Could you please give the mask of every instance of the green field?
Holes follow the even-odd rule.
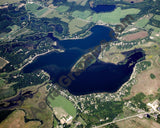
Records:
[[[157,33],[160,32],[160,28],[152,26],[153,25],[147,24],[147,26],[145,28],[148,30],[152,28],[153,29],[155,30],[153,31]]]
[[[3,67],[7,62],[3,59],[0,57],[0,68],[4,68]]]
[[[81,31],[84,26],[88,24],[88,22],[78,19],[74,19],[70,22],[69,23],[69,31],[71,35],[79,31]]]
[[[60,95],[56,97],[52,95],[55,99],[53,100],[49,95],[48,100],[53,108],[56,107],[60,107],[65,110],[68,114],[74,117],[76,116],[76,110],[73,105],[74,104],[62,96],[60,96]]]
[[[153,17],[155,20],[159,20],[160,22],[160,15],[156,15]]]
[[[130,9],[126,9],[122,10],[119,6],[118,8],[113,11],[114,12],[104,13],[94,13],[93,16],[91,16],[86,19],[91,20],[94,22],[100,21],[98,20],[105,22],[103,23],[116,24],[120,23],[120,19],[125,17],[126,15],[133,14],[137,14],[141,11],[138,9],[132,9],[134,8]]]
[[[40,17],[49,10],[48,8],[44,8],[39,10],[37,10],[39,6],[40,5],[38,5],[34,3],[32,4],[28,4],[26,5],[26,9],[31,12],[38,17]]]
[[[48,11],[48,8],[44,8],[40,10],[35,13],[35,14],[37,17],[41,17],[42,15]]]
[[[6,3],[11,4],[16,3],[22,1],[20,0],[0,0],[0,5],[2,5]]]
[[[26,4],[26,8],[29,12],[30,11],[34,13],[38,11],[37,8],[40,7],[36,4],[35,3],[31,4]]]
[[[138,27],[143,28],[149,21],[149,19],[148,18],[144,18],[139,20],[135,23],[136,27]]]
[[[65,12],[70,8],[67,6],[62,6],[64,5],[60,6],[57,8],[56,9],[57,11],[61,13]]]
[[[78,18],[84,19],[88,18],[91,14],[91,12],[89,11],[83,11],[85,12],[79,11],[74,11],[72,14],[73,17]]]
[[[61,14],[59,14],[59,13],[55,11],[51,11],[50,13],[45,16],[45,17],[50,18],[52,18],[57,17],[61,19],[61,21],[63,21],[67,23],[71,22],[70,21],[68,18],[68,16]]]

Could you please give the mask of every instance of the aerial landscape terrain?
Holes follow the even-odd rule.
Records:
[[[160,0],[0,0],[0,128],[160,128]]]

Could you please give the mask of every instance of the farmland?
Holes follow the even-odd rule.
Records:
[[[118,8],[113,11],[114,12],[107,13],[103,13],[95,14],[94,12],[93,16],[88,17],[87,19],[92,19],[93,22],[96,22],[100,20],[101,21],[105,23],[112,24],[116,24],[120,23],[120,19],[125,17],[127,15],[132,14],[136,14],[140,12],[140,10],[138,9],[132,9],[134,8],[128,9],[126,9],[122,10],[119,6]]]
[[[0,57],[0,69],[1,69],[8,63],[10,63],[4,59]]]
[[[138,20],[135,24],[136,27],[142,28],[149,22],[149,18],[145,17],[143,18]]]
[[[91,12],[87,10],[83,12],[81,11],[74,11],[72,14],[72,16],[78,18],[85,19],[91,15]]]
[[[2,5],[6,3],[12,4],[15,3],[22,1],[20,0],[0,0],[0,5]]]
[[[160,22],[160,15],[156,15],[153,17],[155,20],[159,20]]]
[[[61,13],[64,12],[65,12],[70,8],[67,6],[58,6],[60,7],[56,8],[57,11]]]
[[[80,19],[73,19],[69,24],[69,31],[71,35],[79,31],[81,31],[84,26],[88,24],[87,22]]]
[[[139,39],[142,39],[148,36],[148,32],[146,31],[142,31],[135,33],[126,35],[122,37],[122,40],[127,41],[131,41]]]

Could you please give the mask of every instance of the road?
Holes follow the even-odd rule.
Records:
[[[113,122],[109,122],[98,126],[93,127],[96,128],[100,128],[107,125],[118,122],[126,120],[132,118],[139,116],[142,114],[144,115],[145,114],[149,114],[153,112],[143,112],[145,113],[141,113],[131,116],[121,119],[112,121]]]

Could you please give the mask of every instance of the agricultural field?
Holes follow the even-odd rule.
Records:
[[[51,12],[44,16],[44,17],[48,18],[52,18],[56,17],[61,19],[61,21],[68,23],[70,22],[70,20],[67,15],[60,14],[56,11],[51,11]]]
[[[4,59],[0,57],[0,69],[1,69],[8,63],[10,63]]]
[[[45,16],[45,12],[46,14],[49,10],[49,8],[43,8],[39,10],[38,8],[41,7],[37,4],[33,3],[34,4],[26,4],[26,10],[27,10],[35,15],[35,16],[40,17],[44,17]]]
[[[160,15],[156,15],[153,17],[155,20],[159,20],[160,22]]]
[[[149,22],[149,18],[148,17],[144,17],[140,19],[135,23],[136,28],[137,27],[142,28],[145,26],[147,26],[145,25]]]
[[[73,17],[78,18],[84,19],[88,18],[91,14],[91,12],[87,10],[83,12],[81,11],[74,11],[72,14]]]
[[[77,116],[76,115],[76,111],[75,107],[74,107],[72,102],[71,102],[65,98],[63,96],[59,95],[55,97],[53,96],[51,93],[50,96],[51,94],[53,98],[54,97],[54,99],[52,99],[49,95],[48,99],[48,100],[50,104],[54,109],[55,107],[57,111],[58,108],[63,109],[60,111],[64,110],[65,111],[64,114],[66,112],[67,113],[73,117]]]
[[[41,124],[41,122],[39,121],[33,121],[25,122],[24,115],[25,117],[25,112],[21,110],[16,110],[10,114],[7,118],[0,123],[0,127],[3,128],[38,128]]]
[[[57,8],[56,9],[57,11],[61,13],[65,12],[70,8],[67,6],[62,6],[64,5],[60,6]]]
[[[120,23],[120,19],[125,17],[126,15],[133,14],[137,14],[141,11],[138,9],[133,9],[135,8],[127,9],[122,9],[119,7],[117,8],[112,12],[106,13],[99,13],[97,14],[95,13],[91,16],[86,19],[93,21],[94,22],[96,22],[101,21],[105,23],[112,24],[116,24]]]
[[[10,4],[16,3],[22,1],[20,0],[0,0],[0,5],[3,5],[7,3]]]
[[[128,34],[122,37],[122,40],[125,41],[131,41],[139,39],[142,39],[148,36],[148,32],[146,31],[141,31],[136,33],[130,34]]]
[[[69,2],[76,2],[77,5],[85,6],[85,5],[87,2],[87,0],[66,0]]]
[[[10,37],[10,38],[16,36],[15,33],[16,32],[20,29],[20,27],[16,25],[11,26],[7,27],[13,30],[8,33],[4,34],[1,35],[0,40],[4,40]]]
[[[84,26],[88,24],[89,23],[80,19],[73,19],[73,21],[72,19],[70,23],[69,21],[69,31],[71,35],[77,32],[82,30]]]
[[[153,26],[149,24],[146,24],[148,25],[144,28],[147,30],[153,29],[155,31],[153,32],[159,33],[160,32],[160,28]]]

